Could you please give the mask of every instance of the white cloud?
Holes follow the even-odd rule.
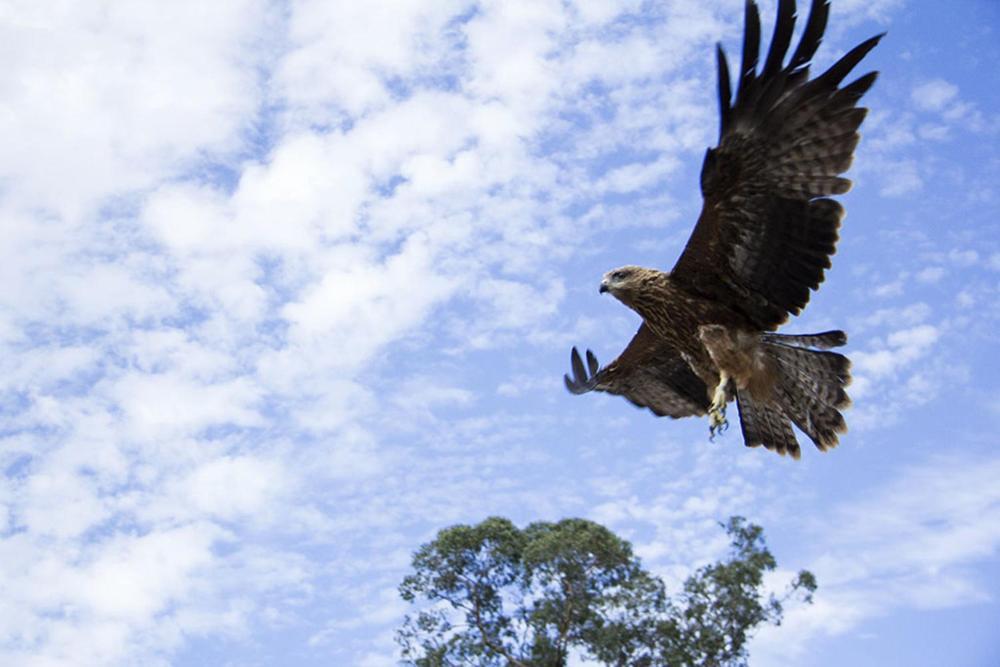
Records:
[[[264,4],[253,0],[230,0],[206,7],[196,2],[140,2],[102,6],[64,3],[44,8],[28,1],[9,6],[1,40],[10,47],[0,89],[7,111],[0,120],[0,131],[7,139],[0,165],[0,176],[11,185],[6,196],[30,207],[42,201],[49,210],[70,216],[81,215],[104,197],[148,186],[173,173],[200,154],[234,151],[241,133],[248,128],[260,96],[252,51],[244,48],[268,26]]]
[[[615,168],[602,177],[594,186],[599,190],[604,190],[615,193],[625,193],[649,187],[655,184],[678,167],[680,163],[675,159],[661,158],[651,163],[635,163]]]
[[[127,538],[109,544],[101,557],[83,571],[76,585],[81,587],[80,596],[86,606],[98,615],[115,618],[150,618],[171,602],[171,598],[185,595],[192,572],[209,564],[214,530],[204,526],[191,526],[145,535],[136,539]]]
[[[923,187],[924,182],[920,172],[918,163],[913,160],[904,160],[885,165],[883,180],[884,184],[880,191],[881,195],[887,197],[900,197],[920,191]]]
[[[394,96],[390,86],[391,79],[448,72],[437,69],[450,54],[450,48],[460,34],[448,25],[455,17],[469,10],[469,3],[448,1],[430,4],[412,1],[379,1],[361,5],[333,4],[309,0],[294,3],[289,22],[290,40],[292,47],[277,69],[276,81],[281,97],[293,106],[292,117],[298,123],[328,124],[331,118],[357,117],[388,104]]]
[[[190,505],[192,517],[216,517],[223,520],[241,520],[253,515],[259,520],[266,515],[273,517],[275,507],[286,500],[280,496],[289,491],[290,474],[276,461],[270,461],[254,456],[243,455],[232,457],[220,457],[198,467],[177,482],[171,493],[174,497],[171,514],[184,514],[178,510],[178,506]]]
[[[863,0],[844,0],[833,6],[835,14],[831,20],[833,26],[845,27],[867,20],[885,21],[891,13],[904,4],[904,0],[876,0],[870,3]]]
[[[881,320],[883,312],[893,326],[902,327],[890,331],[885,337],[872,340],[867,349],[850,353],[853,380],[849,392],[854,402],[850,419],[852,427],[865,430],[893,425],[905,409],[930,402],[952,383],[960,383],[967,373],[963,367],[948,362],[949,351],[944,347],[942,340],[949,329],[947,324],[936,325],[922,322],[927,317],[927,311],[917,305],[901,309],[886,309],[875,314],[873,321]]]
[[[956,298],[957,305],[962,308],[970,308],[976,303],[976,299],[968,290],[964,290],[959,292]]]
[[[590,24],[603,24],[610,21],[622,13],[633,9],[639,5],[639,0],[634,0],[631,2],[607,2],[603,0],[580,0],[574,3],[574,8],[579,14],[583,21]]]
[[[298,360],[307,364],[300,370],[307,373],[320,366],[332,372],[350,372],[369,360],[377,350],[423,320],[433,306],[449,295],[455,287],[454,283],[436,271],[427,243],[417,237],[407,242],[400,252],[378,263],[362,260],[333,266],[320,282],[306,291],[300,300],[287,304],[283,309],[283,315],[289,324],[290,341],[306,354]],[[338,340],[337,348],[332,348],[327,344],[328,340]]]
[[[784,664],[799,659],[813,635],[837,636],[856,630],[866,621],[887,614],[900,607],[934,609],[987,601],[993,596],[968,566],[995,557],[1000,549],[1000,493],[991,482],[1000,472],[1000,458],[971,461],[965,458],[938,457],[904,471],[885,487],[835,509],[829,521],[814,520],[818,558],[808,566],[821,584],[814,605],[791,609],[782,628],[766,628],[753,645],[753,656],[763,664]]]
[[[921,270],[916,275],[916,279],[920,282],[930,284],[934,284],[940,281],[948,272],[942,267],[936,266],[932,266]]]
[[[128,425],[128,432],[144,441],[153,441],[162,437],[168,438],[195,433],[210,426],[231,425],[249,426],[259,424],[261,420],[254,406],[261,398],[261,391],[248,378],[237,378],[232,380],[208,384],[190,380],[173,373],[158,374],[130,374],[116,380],[109,393],[123,413]]]
[[[968,249],[964,250],[954,249],[949,252],[948,257],[955,264],[962,267],[967,267],[977,264],[979,260],[979,254],[976,250]]]
[[[863,331],[878,327],[883,327],[887,325],[898,326],[911,326],[923,323],[930,317],[932,310],[928,303],[918,302],[901,307],[882,308],[864,316],[852,320],[851,327],[853,331],[859,330]]]
[[[27,479],[22,490],[23,510],[17,514],[17,522],[33,533],[63,539],[74,539],[111,516],[108,503],[99,497],[93,481],[63,468],[35,473]]]
[[[490,312],[487,316],[490,328],[513,329],[525,329],[544,321],[546,317],[555,313],[566,292],[561,280],[556,279],[540,288],[528,283],[502,279],[491,279],[482,282],[478,288],[478,294],[488,306]]]
[[[872,294],[876,297],[885,299],[901,295],[903,292],[904,281],[902,277],[899,277],[894,280],[874,286]]]
[[[878,344],[878,348],[872,351],[862,351],[851,353],[855,383],[852,389],[852,395],[859,397],[866,395],[871,382],[889,376],[895,376],[925,354],[940,337],[940,330],[932,324],[921,324],[910,328],[897,330],[889,334],[886,340]]]
[[[543,390],[547,388],[558,388],[561,381],[557,378],[545,378],[533,375],[523,374],[511,377],[497,386],[496,393],[501,396],[510,397],[520,396],[529,391]]]
[[[890,347],[896,348],[904,351],[904,356],[914,356],[921,353],[938,339],[940,334],[934,326],[925,324],[912,328],[893,332],[888,337],[887,341]]]
[[[951,127],[957,127],[977,133],[990,133],[992,124],[979,110],[976,105],[960,98],[958,86],[942,79],[933,79],[915,87],[911,94],[911,100],[918,109],[926,114],[936,114],[939,120],[929,123],[924,123],[921,128],[921,134],[927,138],[938,139],[948,138]]]
[[[958,87],[942,79],[935,79],[916,86],[911,93],[911,99],[922,111],[941,111],[958,96]]]

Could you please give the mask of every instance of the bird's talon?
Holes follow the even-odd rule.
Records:
[[[720,407],[713,405],[709,408],[710,426],[710,441],[714,441],[715,436],[726,431],[728,427],[728,421],[725,415],[725,403]]]

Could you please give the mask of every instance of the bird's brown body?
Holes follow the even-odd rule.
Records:
[[[822,74],[810,80],[808,66],[822,38],[829,12],[828,0],[814,0],[797,49],[787,58],[796,17],[795,0],[779,0],[772,44],[761,67],[759,16],[755,2],[747,0],[743,54],[734,98],[725,53],[718,49],[720,124],[720,143],[707,151],[700,176],[704,207],[687,245],[671,272],[629,266],[606,273],[600,287],[643,316],[643,325],[619,357],[602,369],[588,350],[585,364],[574,348],[571,358],[573,377],[566,376],[566,385],[574,394],[597,390],[621,395],[659,415],[675,417],[710,414],[712,431],[725,424],[725,405],[736,398],[744,439],[748,446],[762,445],[783,454],[800,455],[792,426],[794,422],[822,451],[836,444],[846,426],[840,410],[848,405],[849,360],[828,350],[847,342],[841,330],[808,335],[789,335],[773,333],[791,315],[799,314],[822,281],[835,249],[844,208],[830,197],[847,192],[851,183],[840,175],[849,168],[867,110],[856,104],[877,78],[873,71],[842,87],[841,82],[882,37],[873,37],[854,48]]]
[[[634,267],[636,274],[627,287],[609,289],[617,298],[640,315],[651,331],[674,348],[709,388],[718,384],[720,368],[714,361],[699,332],[700,328],[706,325],[717,325],[733,332],[752,332],[754,326],[747,319],[724,304],[691,293],[681,285],[675,284],[668,274],[657,270]]]

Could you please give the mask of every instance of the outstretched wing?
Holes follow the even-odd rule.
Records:
[[[671,275],[673,280],[702,295],[726,303],[743,313],[763,330],[774,329],[792,314],[798,314],[822,281],[835,249],[843,207],[826,196],[847,193],[851,182],[839,175],[849,168],[859,138],[858,129],[868,110],[855,105],[877,78],[873,71],[840,88],[840,83],[881,38],[879,34],[857,46],[817,78],[809,80],[808,65],[822,38],[830,9],[827,0],[814,0],[799,44],[788,62],[784,63],[795,22],[795,0],[780,0],[772,43],[762,69],[758,72],[760,25],[756,3],[748,0],[741,66],[735,100],[731,100],[729,69],[723,49],[718,47],[720,123],[720,145],[707,151],[700,180],[705,204],[698,222]]]
[[[564,376],[567,389],[574,394],[601,391],[623,396],[636,406],[648,408],[657,415],[676,418],[706,414],[709,404],[706,386],[675,349],[658,337],[643,323],[629,344],[619,357],[602,369],[591,350],[586,351],[587,367],[574,347],[570,358],[574,377]]]

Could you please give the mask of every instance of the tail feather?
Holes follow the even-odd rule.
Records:
[[[801,393],[795,393],[794,387],[783,385],[779,388],[780,400],[786,416],[792,420],[799,429],[809,436],[819,450],[825,451],[836,446],[839,441],[839,434],[845,432],[847,428],[843,416],[835,406],[821,403]]]
[[[826,350],[846,343],[846,335],[839,330],[816,334],[798,335],[762,334],[760,347],[770,361],[769,365],[774,375],[773,393],[768,400],[752,396],[748,389],[739,389],[737,397],[744,437],[748,446],[762,445],[769,449],[798,458],[800,452],[791,428],[792,422],[810,438],[822,452],[837,445],[840,433],[846,432],[846,423],[840,411],[851,403],[845,389],[850,382],[850,360],[843,355]]]
[[[847,407],[851,402],[844,388],[850,383],[850,360],[843,355],[833,352],[786,346],[778,344],[764,344],[769,356],[776,361],[780,372],[781,385],[793,395],[802,395],[816,403],[837,408]]]
[[[789,421],[782,411],[766,404],[756,404],[749,391],[737,391],[737,398],[741,427],[745,444],[751,447],[762,446],[783,456],[789,454],[794,459],[800,459],[801,451]]]
[[[847,343],[847,336],[845,332],[838,330],[824,332],[815,334],[794,335],[771,333],[762,334],[762,341],[788,345],[796,347],[819,349],[823,350],[842,346]]]

